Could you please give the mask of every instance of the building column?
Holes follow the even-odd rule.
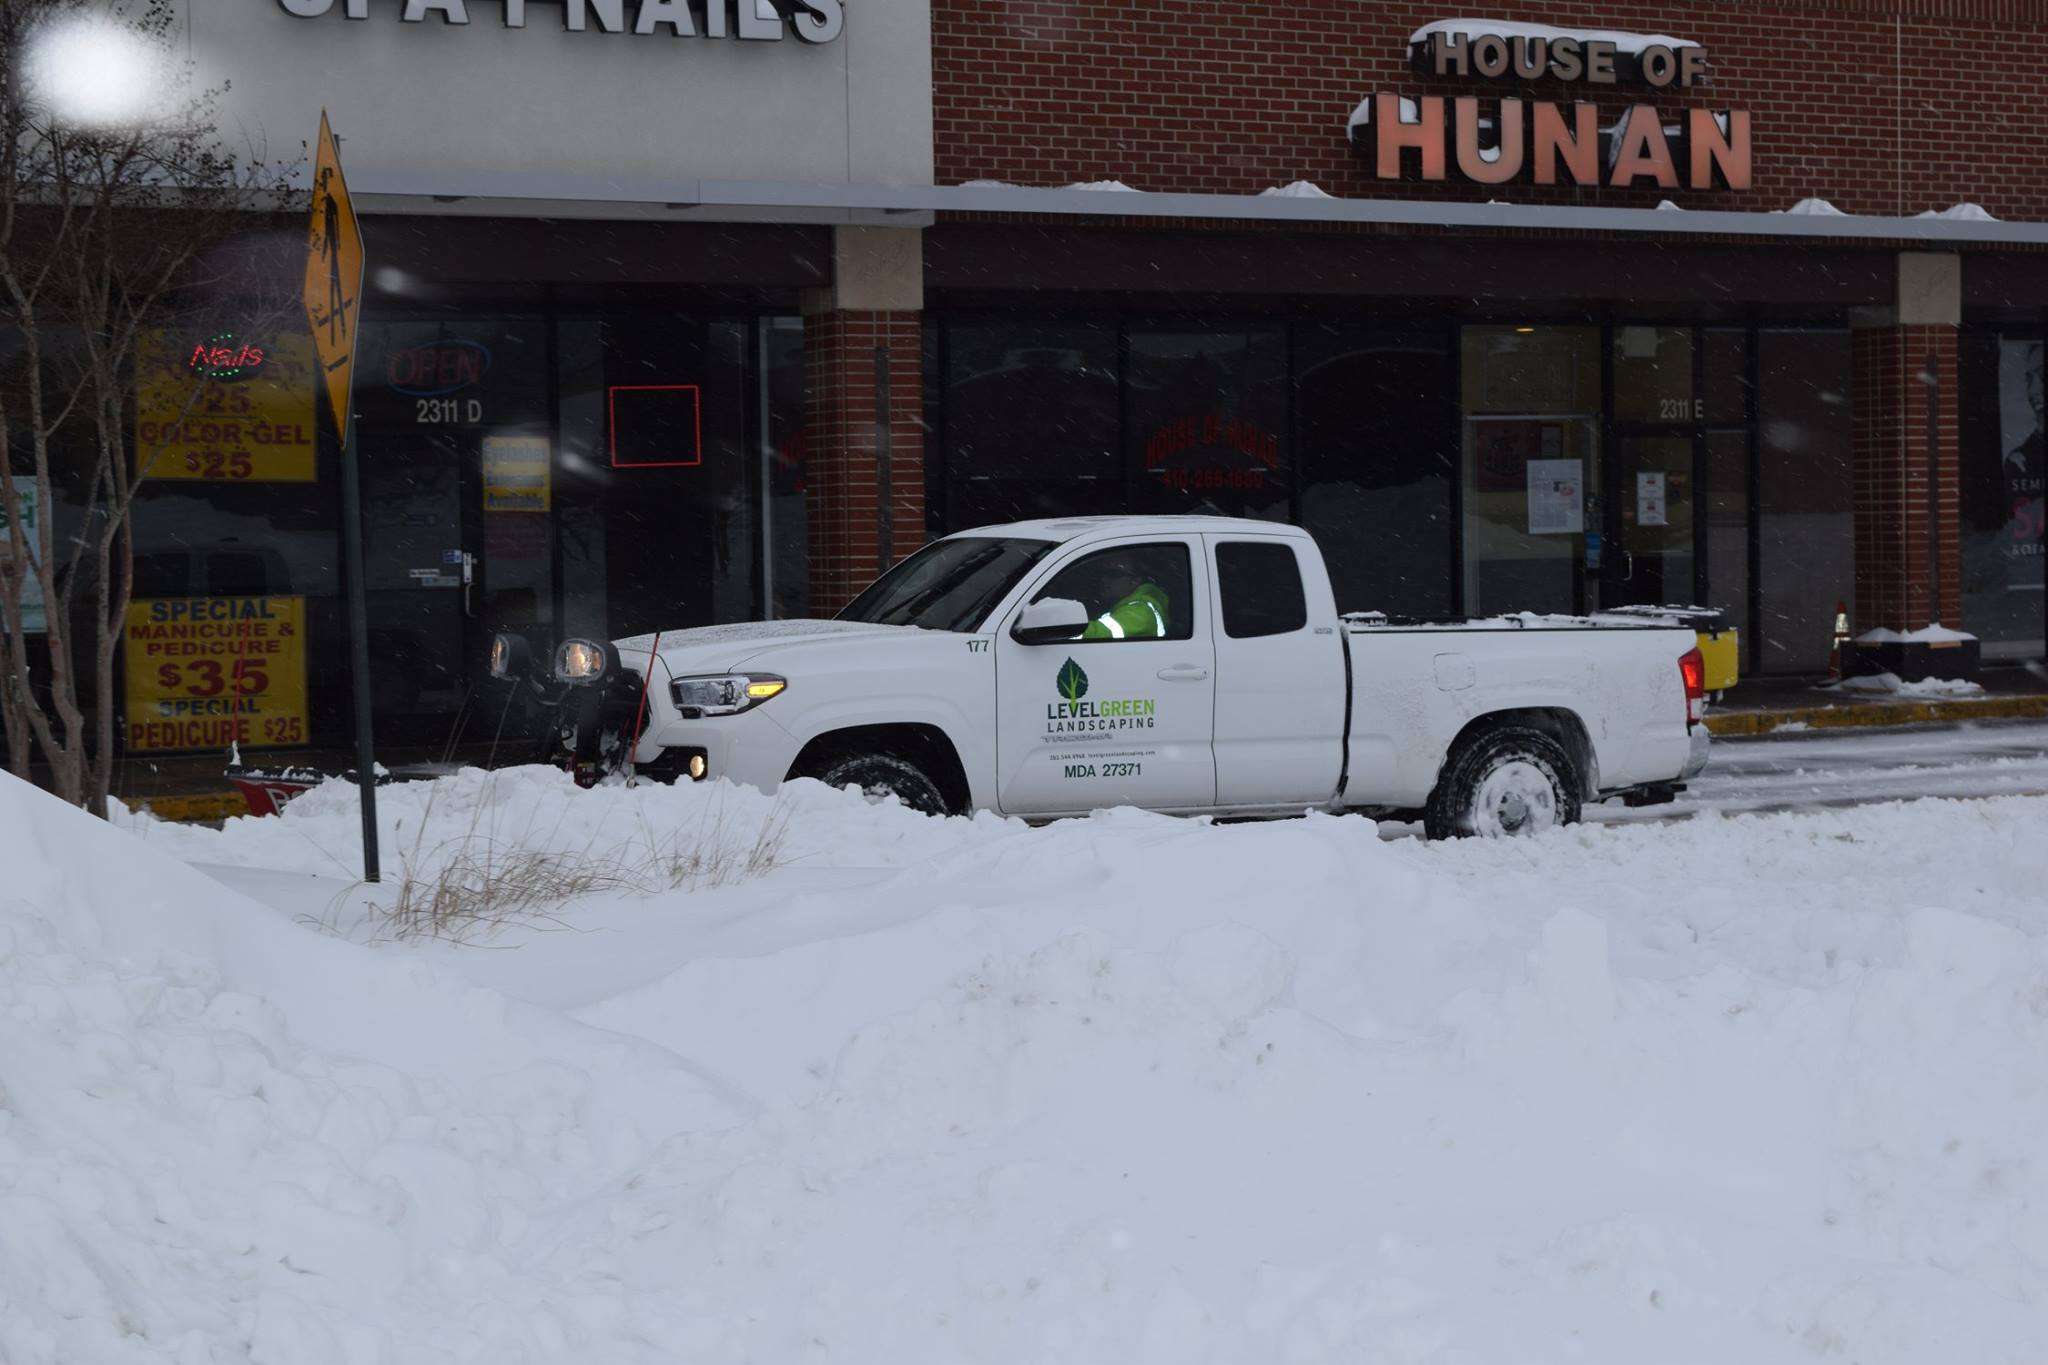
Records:
[[[917,549],[925,539],[922,354],[923,262],[921,229],[843,226],[834,229],[833,285],[808,294],[804,302],[806,478],[812,615],[835,613],[887,567]]]
[[[1937,622],[1955,630],[1962,628],[1959,540],[1957,364],[1961,290],[1960,257],[1953,253],[1903,252],[1897,257],[1896,298],[1891,307],[1858,310],[1852,318],[1856,576],[1855,634],[1879,630],[1908,633]],[[1858,649],[1867,658],[1882,651]]]

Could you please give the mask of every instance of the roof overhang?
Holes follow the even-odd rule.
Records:
[[[771,181],[687,180],[645,185],[525,175],[466,184],[440,176],[430,185],[374,174],[365,176],[355,198],[367,211],[544,217],[928,225],[941,213],[1160,220],[1161,224],[1194,220],[1593,232],[1640,236],[1708,236],[1922,244],[1934,249],[1969,246],[2048,245],[2048,223],[1949,218],[1715,210],[1646,209],[1399,199],[1196,194],[1060,188],[831,184]]]

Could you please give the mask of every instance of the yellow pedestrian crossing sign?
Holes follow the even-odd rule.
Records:
[[[314,171],[313,197],[303,298],[322,376],[341,440],[346,441],[364,268],[364,251],[360,230],[342,174],[337,145],[323,109]]]

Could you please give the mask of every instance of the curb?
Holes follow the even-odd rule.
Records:
[[[1716,713],[1710,710],[1704,722],[1710,734],[1718,738],[1762,736],[1795,724],[1811,729],[1893,727],[1981,719],[2048,718],[2048,695],[2039,695],[1935,700],[1841,703],[1779,709],[1757,709]]]

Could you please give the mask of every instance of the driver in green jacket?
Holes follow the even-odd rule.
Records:
[[[1082,640],[1129,639],[1158,639],[1167,637],[1171,606],[1166,593],[1154,582],[1141,580],[1127,566],[1119,566],[1119,571],[1111,581],[1109,595],[1117,599],[1114,605],[1091,621],[1082,634]]]

